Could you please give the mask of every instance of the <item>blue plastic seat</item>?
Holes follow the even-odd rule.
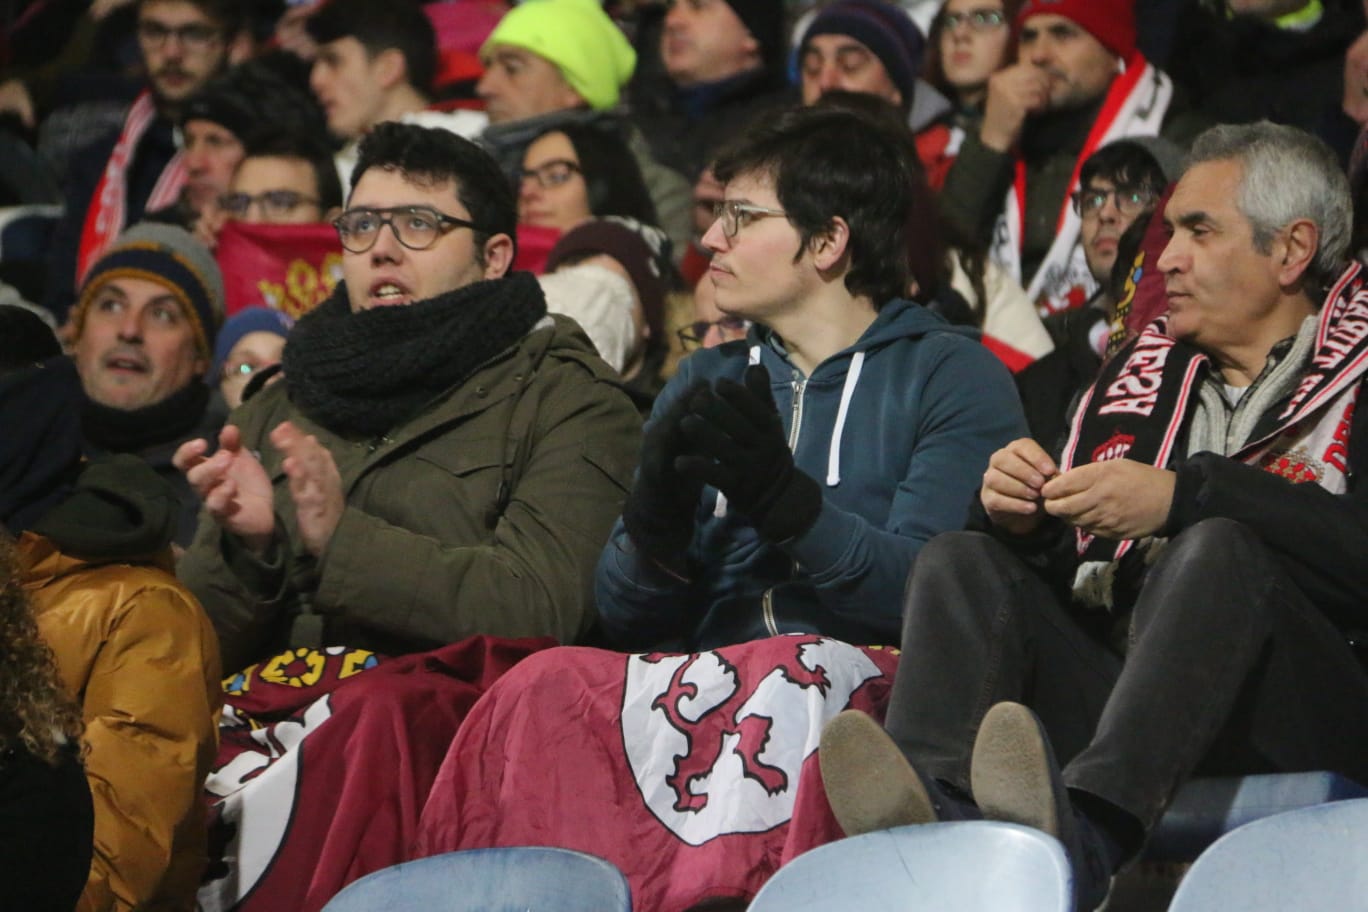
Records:
[[[451,852],[400,864],[370,874],[348,885],[324,907],[323,912],[570,912],[631,912],[630,890],[625,877],[614,865],[600,858],[580,852],[550,847],[504,847]]]
[[[1237,828],[1217,841],[1198,858],[1181,882],[1168,912],[1213,912],[1229,910],[1244,912],[1347,912],[1368,908],[1368,799],[1352,799],[1274,815]]]
[[[1144,853],[1146,859],[1154,861],[1191,861],[1224,834],[1252,821],[1288,811],[1334,801],[1368,797],[1368,788],[1338,774],[1324,771],[1191,780],[1183,787],[1150,837]]]
[[[957,821],[909,826],[873,832],[827,844],[794,859],[765,884],[749,907],[749,912],[902,912],[913,909],[952,909],[958,912],[1069,912],[1072,906],[1072,877],[1061,843],[1042,832],[1013,824],[984,821]]]

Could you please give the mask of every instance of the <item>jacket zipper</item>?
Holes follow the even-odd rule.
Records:
[[[770,636],[775,636],[779,635],[775,618],[772,598],[773,586],[764,592],[762,598],[762,617],[767,631]]]
[[[791,411],[791,425],[788,442],[791,452],[795,449],[799,438],[803,412],[803,400],[807,380],[794,371],[792,382],[793,400]]]
[[[803,412],[803,403],[806,381],[795,371],[792,378],[793,400],[791,412],[791,425],[788,442],[791,451],[796,448],[800,432]],[[762,596],[762,618],[769,636],[779,636],[773,601],[774,586],[765,590]]]

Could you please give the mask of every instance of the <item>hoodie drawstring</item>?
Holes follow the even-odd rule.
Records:
[[[865,355],[864,351],[857,351],[853,356],[845,381],[830,445],[828,469],[826,483],[828,487],[834,487],[840,484],[840,445],[851,401],[860,376]]]

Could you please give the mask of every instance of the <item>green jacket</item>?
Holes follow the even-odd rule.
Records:
[[[426,650],[476,634],[507,636],[550,635],[567,644],[586,631],[593,619],[592,585],[595,563],[629,487],[640,441],[640,418],[611,372],[573,321],[554,316],[414,418],[377,440],[348,440],[309,420],[289,401],[284,382],[266,388],[229,418],[242,432],[244,446],[258,453],[274,485],[278,543],[263,563],[203,513],[194,541],[177,572],[204,605],[220,637],[225,670],[237,670],[290,646],[348,645],[393,654]],[[269,432],[286,419],[316,437],[332,453],[342,479],[347,506],[325,553],[315,561],[300,542],[281,454],[269,443]]]

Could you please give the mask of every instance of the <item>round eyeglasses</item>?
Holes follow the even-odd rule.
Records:
[[[1003,26],[1006,22],[1006,14],[1002,9],[980,8],[960,12],[945,13],[941,18],[941,26],[944,32],[952,32],[962,24],[967,25],[972,32],[983,33],[993,31]]]
[[[1147,187],[1119,187],[1110,190],[1093,187],[1076,191],[1070,196],[1075,211],[1083,219],[1096,218],[1109,199],[1114,199],[1117,210],[1125,217],[1133,217],[1152,205],[1157,195]]]
[[[173,27],[155,20],[143,20],[137,23],[137,37],[142,45],[150,49],[159,49],[173,36],[181,46],[194,51],[205,51],[222,37],[222,30],[211,25],[199,23]]]
[[[743,337],[749,325],[748,321],[743,318],[728,315],[714,321],[697,321],[680,328],[676,332],[683,348],[688,351],[703,347],[710,331],[715,328],[718,330],[722,343]]]
[[[782,210],[764,207],[737,200],[723,200],[715,203],[713,207],[714,220],[720,220],[724,233],[728,240],[734,240],[739,231],[757,219],[772,216],[784,216],[788,214]]]
[[[456,228],[480,229],[476,223],[446,215],[433,208],[424,206],[405,206],[386,208],[356,208],[347,210],[332,223],[345,250],[351,253],[365,253],[374,246],[383,227],[389,225],[399,243],[410,250],[424,250],[429,248],[445,233]]]
[[[569,181],[575,174],[582,173],[578,163],[565,159],[555,159],[533,168],[524,168],[519,171],[519,181],[533,180],[544,190],[562,185]]]
[[[289,217],[299,206],[309,204],[316,205],[320,203],[319,199],[289,189],[267,190],[257,194],[250,194],[242,192],[226,194],[219,199],[220,208],[236,218],[244,218],[254,205],[258,206],[263,216],[269,219]]]

